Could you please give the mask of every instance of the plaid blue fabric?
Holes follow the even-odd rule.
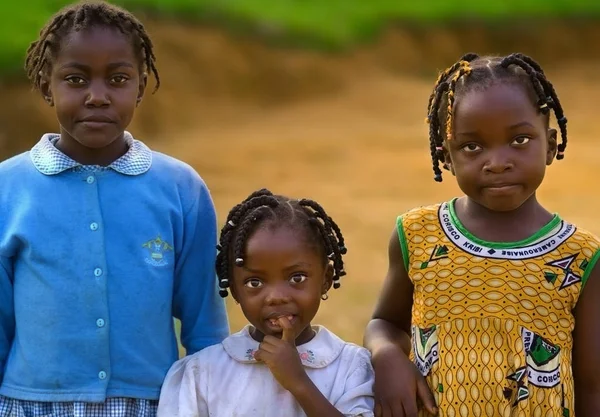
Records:
[[[124,398],[109,398],[103,403],[65,402],[40,402],[19,400],[6,397],[0,396],[0,417],[156,417],[158,402],[157,400],[151,400]]]
[[[125,139],[129,145],[128,151],[122,156],[106,167],[92,166],[85,166],[75,161],[63,153],[54,146],[61,135],[55,134],[45,134],[37,144],[31,149],[30,154],[31,159],[36,168],[42,173],[46,175],[55,175],[69,169],[82,170],[92,170],[111,169],[125,175],[133,176],[142,174],[150,169],[152,162],[152,151],[143,143],[134,139],[128,132],[125,132]]]

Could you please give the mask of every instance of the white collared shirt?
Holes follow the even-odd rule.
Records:
[[[249,335],[250,326],[246,326],[243,330],[226,338],[222,343],[208,348],[180,360],[172,366],[163,384],[159,404],[158,417],[305,417],[306,415],[290,392],[281,387],[272,375],[267,366],[254,360],[254,355],[260,344]],[[371,365],[369,352],[364,348],[345,342],[322,326],[315,326],[316,335],[311,341],[298,347],[298,353],[309,377],[326,398],[344,415],[350,417],[373,417],[374,402],[373,397],[374,372]]]

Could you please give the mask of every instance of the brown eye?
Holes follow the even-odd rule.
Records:
[[[127,77],[120,75],[116,75],[118,76],[114,76],[111,80],[112,82],[117,84],[121,84],[125,83],[128,79]]]
[[[307,276],[303,274],[296,274],[290,278],[290,282],[293,284],[299,284],[303,282],[307,279]]]
[[[523,145],[527,144],[530,140],[530,138],[528,137],[522,136],[514,139],[513,142],[514,145]]]
[[[462,148],[463,151],[468,152],[475,152],[481,149],[481,146],[478,145],[474,143],[466,143]]]
[[[255,278],[254,278],[246,281],[244,285],[249,288],[253,288],[254,289],[262,287],[262,285],[263,285],[261,281]]]
[[[67,83],[74,85],[80,85],[85,84],[86,81],[81,77],[77,76],[69,76],[64,79],[68,82]]]

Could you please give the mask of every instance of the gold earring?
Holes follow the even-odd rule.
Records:
[[[321,299],[324,301],[328,300],[329,297],[327,293],[323,293],[325,294],[322,294]]]

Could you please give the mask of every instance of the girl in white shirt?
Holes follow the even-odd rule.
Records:
[[[221,343],[180,360],[172,366],[162,386],[157,417],[206,417],[210,416],[263,417],[373,417],[373,371],[368,353],[364,348],[343,341],[324,327],[310,325],[322,300],[326,300],[331,287],[338,288],[344,272],[342,256],[346,253],[343,237],[338,227],[318,203],[311,200],[292,200],[263,189],[254,193],[232,209],[222,230],[216,266],[222,296],[226,297],[229,289],[250,323],[240,332],[230,336]]]

